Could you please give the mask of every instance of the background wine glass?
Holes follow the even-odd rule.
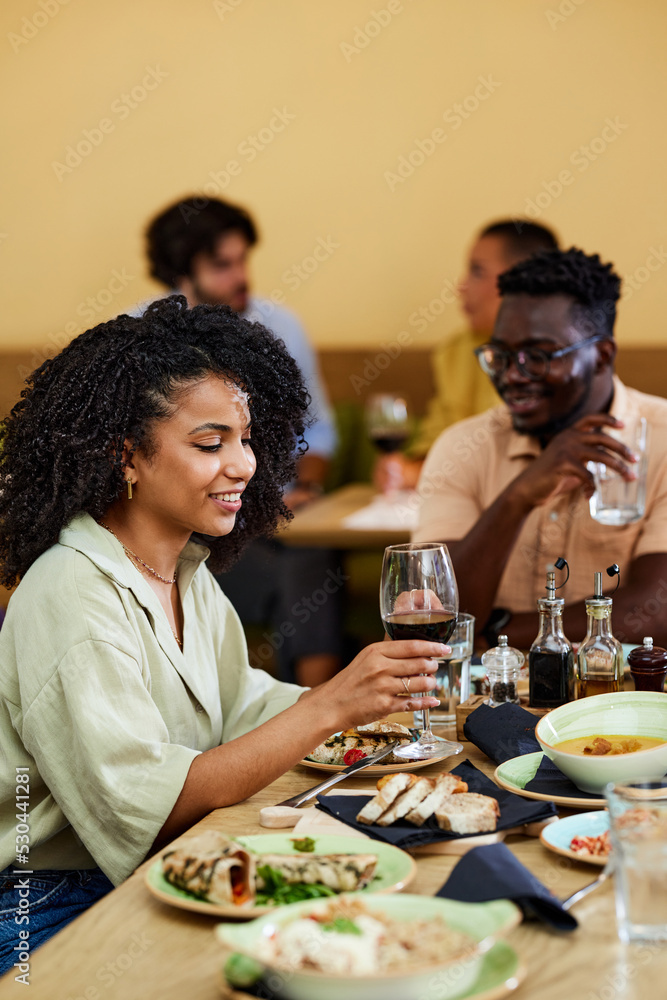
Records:
[[[401,397],[391,394],[374,394],[368,398],[365,409],[365,420],[368,433],[375,446],[384,454],[391,454],[400,451],[408,438],[410,430],[406,401]]]
[[[458,610],[458,590],[452,564],[447,547],[440,543],[409,543],[387,547],[384,554],[380,591],[380,609],[384,628],[391,639],[420,639],[432,641],[447,642],[456,625]],[[424,708],[422,730],[419,741],[399,747],[394,751],[395,755],[408,759],[421,760],[451,754],[453,744],[436,738],[430,730],[429,710]]]

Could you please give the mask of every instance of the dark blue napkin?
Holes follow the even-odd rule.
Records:
[[[525,786],[526,790],[548,795],[580,799],[584,801],[594,799],[604,799],[604,793],[589,793],[578,788],[549,758],[544,755],[535,775]]]
[[[434,817],[430,817],[422,827],[417,827],[403,819],[387,827],[357,823],[356,816],[371,796],[338,796],[321,794],[317,797],[319,808],[366,835],[402,848],[408,848],[471,835],[450,833],[439,828]],[[466,760],[450,771],[467,783],[469,791],[491,796],[498,801],[501,813],[497,825],[498,830],[509,829],[529,823],[542,821],[556,814],[553,803],[522,798],[499,787],[470,762]]]
[[[518,905],[527,917],[534,917],[561,931],[571,931],[578,927],[575,917],[563,909],[558,899],[516,858],[504,843],[479,846],[468,851],[459,861],[436,896],[466,902],[484,902],[499,899],[510,899]]]
[[[494,708],[483,704],[469,715],[464,724],[464,734],[465,738],[498,764],[528,753],[540,752],[541,748],[534,734],[538,717],[513,703],[506,703]]]
[[[542,751],[533,731],[539,718],[516,704],[507,703],[494,708],[483,704],[469,715],[464,725],[464,737],[498,764],[518,756]],[[585,800],[598,799],[602,796],[580,790],[549,758],[544,755],[534,778],[526,784],[525,789],[550,796],[560,796]]]

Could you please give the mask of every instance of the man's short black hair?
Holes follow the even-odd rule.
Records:
[[[201,252],[212,254],[219,239],[229,232],[240,232],[252,247],[258,240],[257,229],[249,213],[243,208],[218,199],[191,196],[177,202],[162,212],[150,222],[146,231],[147,254],[150,265],[150,275],[171,289],[175,288],[179,278],[191,276],[194,257]]]
[[[500,220],[485,226],[480,233],[480,237],[495,236],[503,240],[508,259],[517,261],[522,260],[538,252],[558,249],[558,240],[552,230],[545,226],[528,220],[518,219],[511,220]]]
[[[522,294],[537,297],[544,297],[561,294],[574,299],[573,318],[585,336],[601,333],[612,337],[616,313],[616,304],[620,295],[621,278],[613,271],[612,263],[603,264],[598,254],[588,255],[581,250],[573,247],[566,251],[557,250],[539,253],[521,262],[499,276],[498,283],[501,296]]]

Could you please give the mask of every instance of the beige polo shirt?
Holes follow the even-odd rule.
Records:
[[[625,579],[632,560],[643,554],[667,552],[667,400],[627,388],[615,377],[612,415],[624,421],[635,415],[646,417],[650,430],[645,517],[633,524],[618,527],[601,525],[590,517],[589,503],[580,487],[532,510],[525,521],[504,570],[494,604],[516,612],[534,611],[536,598],[545,595],[545,569],[562,554],[570,564],[570,580],[559,594],[570,604],[593,594],[594,571],[602,571],[616,561]],[[426,458],[419,484],[420,504],[419,523],[412,539],[453,541],[464,537],[494,500],[541,452],[537,439],[514,432],[509,411],[502,405],[454,426],[442,433]],[[470,570],[484,574],[484,562]]]
[[[304,689],[277,681],[248,665],[245,639],[238,617],[203,562],[209,550],[190,541],[178,562],[177,576],[184,614],[184,649],[181,653],[155,593],[123,552],[119,542],[87,515],[78,515],[61,534],[59,541],[35,562],[12,597],[0,637],[0,870],[15,861],[15,768],[24,767],[29,777],[30,869],[99,867],[117,885],[143,860],[176,801],[195,756],[243,734],[295,703]]]

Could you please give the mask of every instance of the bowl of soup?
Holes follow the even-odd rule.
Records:
[[[667,694],[656,692],[629,691],[591,696],[558,707],[541,718],[534,732],[544,753],[583,791],[601,793],[608,782],[635,782],[641,780],[657,780],[667,774]]]

